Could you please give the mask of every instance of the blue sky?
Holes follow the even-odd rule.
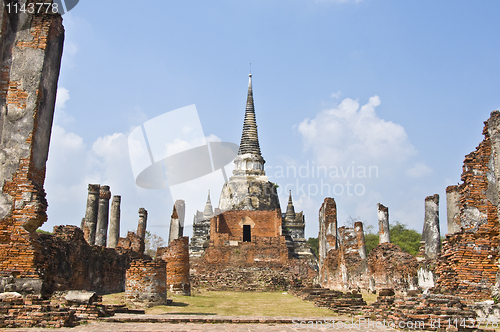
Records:
[[[336,198],[340,226],[350,217],[357,218],[369,225],[377,225],[376,204],[381,203],[389,207],[391,221],[399,220],[421,233],[424,214],[424,197],[438,193],[440,197],[441,233],[446,234],[445,186],[459,182],[464,156],[474,150],[482,139],[483,123],[492,111],[500,108],[500,36],[497,23],[500,3],[496,1],[423,1],[415,2],[366,0],[356,1],[301,0],[273,1],[82,1],[64,17],[66,37],[46,179],[49,219],[41,228],[47,230],[58,224],[79,224],[84,215],[88,183],[109,184],[112,194],[122,195],[122,236],[137,227],[139,206],[149,210],[149,229],[167,239],[173,200],[168,190],[148,190],[137,187],[131,170],[127,139],[132,130],[146,121],[173,110],[195,104],[205,136],[217,141],[240,143],[250,63],[260,143],[269,179],[280,184],[282,209],[286,209],[286,189],[292,189],[296,210],[306,212],[306,237],[317,237],[319,208],[326,195]],[[217,206],[221,185],[208,188],[200,181],[189,188],[186,222],[188,235],[194,211],[203,209],[207,189],[211,190],[213,204]],[[328,175],[312,176],[313,166],[328,168]],[[302,167],[304,176],[282,173],[286,168],[298,170]],[[370,168],[378,172],[362,176]],[[338,177],[331,173],[336,168]]]

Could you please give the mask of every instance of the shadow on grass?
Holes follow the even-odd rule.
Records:
[[[179,302],[173,302],[167,305],[170,307],[172,306],[177,307],[186,307],[190,304],[187,303]]]
[[[190,313],[182,312],[169,312],[167,313],[162,313],[159,315],[203,315],[207,316],[218,315],[215,313],[205,313],[189,312]]]

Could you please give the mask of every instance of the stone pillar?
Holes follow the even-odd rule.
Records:
[[[378,213],[379,233],[379,244],[386,243],[390,243],[390,239],[389,216],[388,208],[383,205],[379,203],[377,205],[378,209]]]
[[[365,240],[364,236],[363,223],[359,221],[358,221],[354,223],[354,229],[356,232],[358,249],[361,259],[366,259],[367,256],[366,251],[366,247]]]
[[[167,287],[173,294],[191,296],[189,268],[190,270],[189,257],[189,241],[188,237],[180,237],[180,238],[173,240],[168,247],[158,248],[157,256],[166,261],[167,265],[166,267],[167,279]]]
[[[106,185],[102,185],[104,186],[100,186],[99,199],[99,206],[97,220],[97,226],[95,244],[101,246],[106,246],[107,242],[107,236],[109,217],[109,201],[111,197],[110,187]]]
[[[179,218],[176,210],[176,206],[174,204],[173,211],[173,212],[171,216],[170,228],[169,233],[169,237],[168,244],[169,244],[174,240],[182,236],[181,235],[181,234]]]
[[[141,207],[138,212],[139,214],[139,219],[137,231],[137,234],[140,238],[144,240],[146,235],[147,220],[148,214],[146,209],[142,207]]]
[[[99,197],[100,184],[88,184],[88,193],[86,210],[84,228],[83,228],[85,240],[91,245],[95,245],[96,229],[98,215]]]
[[[423,231],[422,236],[422,240],[425,241],[425,257],[428,259],[436,259],[441,250],[440,228],[439,223],[439,194],[434,194],[436,195],[425,197],[425,217]]]
[[[112,200],[110,218],[108,248],[115,248],[118,244],[120,232],[120,212],[121,196],[115,195]]]
[[[459,232],[461,228],[459,215],[460,213],[460,207],[459,203],[460,199],[460,196],[457,185],[451,185],[446,188],[447,212],[447,220],[448,234],[453,234]]]
[[[319,211],[319,253],[320,267],[329,250],[338,248],[337,243],[337,213],[335,200],[332,198],[325,198],[325,199]]]
[[[183,236],[183,232],[185,220],[185,201],[181,199],[177,200],[176,200],[174,204],[176,209],[179,221],[179,237],[181,237]]]

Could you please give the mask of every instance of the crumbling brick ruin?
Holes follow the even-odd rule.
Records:
[[[190,270],[189,251],[189,237],[181,237],[172,240],[167,247],[158,248],[156,256],[166,262],[166,283],[168,288],[172,294],[190,296],[191,294]]]
[[[31,14],[22,11],[18,13],[6,11],[5,2],[0,0],[0,42],[2,71],[0,85],[0,177],[2,188],[0,195],[0,292],[16,292],[25,296],[24,305],[29,297],[36,298],[41,296],[47,298],[55,292],[76,289],[107,293],[124,291],[126,271],[133,260],[143,256],[143,237],[138,241],[130,240],[128,249],[122,245],[114,249],[106,248],[110,192],[108,186],[90,184],[86,215],[81,228],[74,226],[55,226],[52,234],[43,234],[35,232],[47,219],[46,211],[47,205],[43,186],[54,112],[56,93],[64,39],[64,30],[60,14]],[[116,236],[119,232],[119,200],[114,200],[114,207],[112,211],[110,240],[118,242]],[[25,4],[26,0],[20,0],[20,6]],[[134,242],[139,242],[138,248],[134,248]],[[24,315],[23,311],[19,311],[19,315]],[[48,318],[46,324],[51,325]]]
[[[323,287],[340,291],[365,290],[376,291],[388,288],[392,288],[401,293],[417,287],[417,261],[413,256],[402,251],[397,245],[390,243],[388,213],[388,208],[379,203],[378,207],[380,243],[367,256],[362,222],[355,222],[352,229],[344,226],[337,228],[337,212],[335,200],[331,198],[325,198],[324,202],[319,211],[319,220],[320,224],[319,231],[319,284]]]
[[[454,224],[453,231],[447,235],[443,245],[442,253],[438,259],[438,263],[434,271],[436,275],[436,291],[452,294],[456,294],[469,299],[490,299],[495,288],[498,283],[499,235],[499,221],[498,217],[500,168],[499,156],[500,148],[500,112],[494,111],[485,123],[483,133],[484,139],[474,151],[465,157],[461,179],[463,182],[457,187],[447,187],[447,193],[458,193],[459,199],[458,203],[459,211],[458,216],[454,213],[450,223]],[[449,199],[456,202],[456,197]]]
[[[472,320],[476,317],[488,318],[498,312],[498,307],[485,302],[471,305],[474,301],[491,299],[499,294],[500,283],[498,275],[499,245],[499,227],[498,218],[500,167],[499,159],[500,139],[500,111],[494,111],[485,123],[483,134],[485,138],[474,151],[465,157],[461,185],[447,187],[447,220],[449,231],[441,248],[439,221],[439,195],[425,197],[425,217],[420,251],[416,258],[401,251],[399,247],[391,243],[388,234],[388,208],[379,203],[378,209],[380,233],[380,244],[370,252],[366,260],[368,270],[361,272],[362,254],[356,255],[355,230],[343,227],[336,229],[336,207],[333,199],[327,197],[320,210],[320,231],[319,235],[320,253],[320,283],[323,287],[348,290],[357,287],[380,291],[376,302],[352,313],[363,313],[371,319],[390,320],[397,323],[410,321],[422,324],[419,328],[437,330],[441,327],[434,325],[438,321],[452,324],[443,328],[454,330],[467,330],[459,323],[464,319]],[[329,299],[340,296],[331,294],[326,291],[311,288],[298,291],[320,303],[324,302],[334,310],[340,307]]]
[[[0,85],[0,163],[0,179],[2,187],[0,197],[0,275],[6,277],[14,277],[28,282],[42,279],[40,262],[42,262],[41,246],[36,230],[47,220],[45,192],[43,188],[50,137],[64,36],[61,15],[32,15],[7,13],[2,0],[0,4],[1,25],[0,52],[2,71]],[[21,30],[21,26],[28,29]]]
[[[126,273],[126,279],[125,296],[127,301],[137,306],[145,306],[147,307],[166,303],[167,288],[166,283],[167,278],[166,273],[166,263],[162,260],[151,260],[137,259],[132,262]]]

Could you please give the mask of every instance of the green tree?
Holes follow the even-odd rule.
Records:
[[[391,242],[395,244],[399,245],[402,250],[415,256],[416,256],[420,248],[421,234],[414,230],[408,229],[406,225],[396,221],[395,224],[390,226],[390,234]]]
[[[367,254],[369,254],[371,250],[375,248],[379,243],[379,237],[377,234],[369,233],[365,233],[365,242]]]
[[[396,223],[390,226],[390,234],[391,242],[398,245],[402,250],[415,256],[416,256],[419,251],[420,246],[421,234],[414,230],[408,229],[406,225],[396,220]],[[379,241],[379,236],[374,232],[374,228],[371,224],[366,228],[365,235],[365,241],[367,252],[367,254],[374,248],[378,245]]]
[[[319,253],[318,255],[319,249],[319,243],[318,238],[313,238],[309,237],[307,241],[307,242],[311,247],[313,251],[317,258],[318,256],[319,258]]]
[[[155,258],[156,256],[157,250],[159,247],[163,247],[167,245],[162,237],[150,232],[151,231],[146,231],[145,242],[145,254],[149,255],[150,257]]]

